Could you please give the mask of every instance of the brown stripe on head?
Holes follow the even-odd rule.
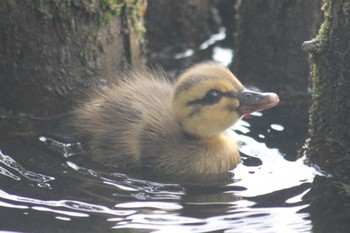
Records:
[[[186,71],[181,75],[176,83],[172,103],[172,107],[176,120],[182,125],[185,132],[197,135],[212,135],[220,132],[238,120],[239,115],[234,112],[238,108],[239,102],[236,95],[245,88],[239,81],[228,69],[212,62],[206,62],[198,65],[194,66]]]
[[[207,83],[210,85],[216,83],[216,87],[220,89],[227,89],[225,88],[230,82],[230,86],[234,88],[234,90],[238,92],[244,89],[243,85],[240,82],[231,72],[228,68],[219,65],[213,62],[203,62],[192,67],[184,72],[179,78],[176,84],[175,89],[174,98],[181,94],[181,92],[187,91],[198,85],[199,83],[203,83],[203,84]],[[215,85],[211,86],[214,90]],[[224,85],[220,85],[221,82]]]

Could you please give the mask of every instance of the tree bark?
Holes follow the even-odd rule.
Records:
[[[310,129],[311,139],[309,145],[309,156],[310,160],[326,171],[330,173],[338,179],[343,180],[350,181],[350,176],[349,172],[350,166],[350,65],[350,4],[348,0],[326,0],[323,7],[325,18],[318,35],[314,44],[309,50],[312,54],[312,84],[313,88],[312,92],[313,102],[310,113]]]
[[[142,53],[136,47],[141,43],[135,43],[131,40],[141,40],[134,36],[135,31],[128,28],[132,22],[129,10],[144,0],[134,0],[132,6],[125,4],[117,5],[111,1],[83,0],[79,1],[69,0],[65,1],[55,0],[48,1],[40,0],[36,1],[4,0],[0,2],[0,28],[1,32],[0,43],[0,104],[2,108],[33,114],[39,116],[46,116],[59,114],[68,110],[72,107],[72,102],[86,91],[84,87],[90,86],[95,87],[105,81],[116,72],[126,66],[138,56],[133,53]]]
[[[268,1],[260,0],[254,1],[237,1],[236,10],[238,15],[237,30],[235,34],[235,55],[233,65],[233,69],[238,77],[245,83],[267,90],[277,92],[281,98],[308,95],[309,83],[309,69],[306,55],[301,50],[300,45],[305,39],[315,35],[320,21],[320,1],[310,0],[301,1],[289,0],[272,0]]]
[[[350,228],[350,206],[348,205],[349,201],[349,196],[338,186],[333,183],[335,182],[326,177],[320,176],[316,176],[312,184],[312,189],[308,194],[306,198],[311,200],[310,206],[308,208],[312,222],[312,233],[338,232],[340,233],[344,232],[348,232]]]

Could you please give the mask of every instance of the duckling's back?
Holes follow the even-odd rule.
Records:
[[[73,125],[75,129],[75,134],[80,138],[87,139],[89,151],[93,159],[100,163],[127,167],[140,166],[142,149],[143,144],[140,140],[145,131],[156,131],[158,135],[164,135],[174,122],[170,108],[170,100],[173,90],[173,84],[167,80],[162,74],[155,74],[145,71],[141,73],[133,72],[127,77],[123,77],[108,88],[97,93],[92,94],[89,101],[73,112]]]

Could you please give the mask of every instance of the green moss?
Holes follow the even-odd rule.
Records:
[[[311,53],[311,69],[312,93],[313,103],[310,110],[309,120],[310,124],[309,133],[313,138],[317,133],[317,129],[318,121],[322,114],[319,109],[320,99],[322,95],[323,90],[321,90],[322,86],[320,83],[320,76],[321,70],[323,66],[319,64],[325,64],[325,60],[322,55],[325,51],[325,45],[326,47],[328,42],[327,40],[330,27],[330,21],[329,17],[330,13],[330,2],[326,0],[322,8],[325,17],[324,21],[320,27],[318,34],[313,40],[319,40],[319,49],[316,53]]]
[[[311,64],[310,69],[311,69],[312,85],[312,96],[313,100],[318,99],[319,97],[319,92],[317,88],[319,84],[318,85],[319,79],[318,81],[319,74],[318,74],[319,72],[316,65],[315,64]],[[314,136],[315,123],[313,119],[315,116],[317,112],[318,111],[315,111],[316,106],[314,103],[311,107],[309,117],[309,121],[310,125],[309,130],[309,134],[312,136]]]
[[[317,36],[315,36],[317,37],[315,38],[320,40],[325,38],[325,34],[328,33],[329,29],[329,20],[326,19],[322,24],[320,28]]]
[[[101,2],[103,10],[111,12],[115,15],[120,15],[121,11],[122,13],[122,8],[124,7],[127,2],[127,0],[102,0]]]
[[[100,19],[100,26],[104,26],[108,24],[111,20],[114,15],[120,16],[119,15],[121,14],[123,7],[127,4],[127,0],[102,0],[100,4],[101,4],[101,9],[102,11]]]
[[[142,0],[129,0],[128,3],[128,7],[127,7],[132,26],[137,38],[143,42],[144,34],[146,30],[144,25],[143,14],[144,10],[146,6],[146,1]]]
[[[326,0],[325,0],[324,4],[321,9],[324,11],[324,15],[325,17],[324,21],[321,25],[319,30],[318,33],[314,39],[315,40],[319,40],[320,42],[320,48],[322,51],[324,45],[327,44],[327,40],[330,27],[330,6],[331,2]]]
[[[145,30],[143,17],[143,13],[146,6],[146,0],[101,0],[101,8],[102,12],[100,17],[100,21],[99,23],[101,27],[106,25],[112,20],[113,16],[117,16],[121,15],[124,10],[126,12],[126,16],[130,22],[128,25],[129,29],[134,31],[136,36],[139,40],[143,41]]]

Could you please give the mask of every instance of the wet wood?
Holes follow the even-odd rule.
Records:
[[[109,76],[130,64],[129,47],[129,35],[124,22],[123,14],[115,15],[111,5],[104,5],[98,1],[76,1],[72,0],[64,1],[35,1],[5,0],[0,2],[0,21],[1,35],[0,68],[1,72],[0,83],[0,106],[9,110],[23,112],[43,117],[60,114],[72,108],[74,100],[80,98],[86,90],[82,87],[96,87],[107,81]]]
[[[233,70],[240,79],[249,84],[263,89],[273,91],[279,94],[282,98],[293,96],[304,96],[308,94],[309,84],[309,66],[306,54],[302,51],[301,46],[302,42],[316,35],[321,19],[322,14],[320,10],[321,5],[321,1],[309,0],[302,1],[286,0],[272,0],[268,1],[260,0],[255,1],[240,1],[236,4],[237,18],[237,30],[235,33],[235,54],[233,66]]]
[[[319,48],[311,53],[312,71],[312,92],[313,102],[310,115],[310,128],[311,138],[309,146],[309,157],[311,161],[315,163],[322,169],[331,174],[337,179],[350,181],[349,168],[350,170],[350,105],[350,49],[349,45],[350,37],[350,9],[348,0],[326,0],[323,7],[325,18],[317,38],[319,41]]]

